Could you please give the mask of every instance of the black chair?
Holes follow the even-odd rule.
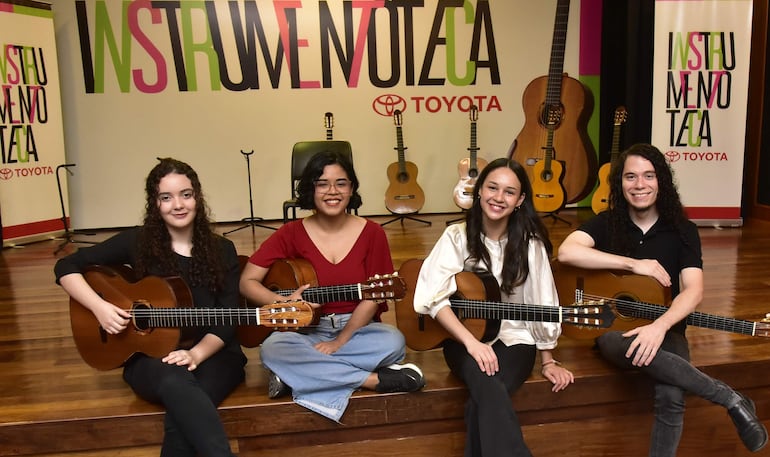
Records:
[[[296,219],[296,210],[299,206],[297,199],[297,185],[308,162],[317,152],[328,151],[338,152],[349,159],[353,164],[352,149],[351,145],[348,141],[334,140],[323,140],[321,141],[302,141],[295,144],[292,149],[291,170],[291,198],[283,202],[283,222],[286,223],[289,219],[288,214],[290,209],[292,213],[292,219]],[[356,208],[355,213],[359,214]]]

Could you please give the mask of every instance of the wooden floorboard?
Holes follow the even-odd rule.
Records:
[[[52,267],[58,257],[86,244],[70,243],[58,255],[54,255],[62,240],[51,240],[3,250],[0,260],[0,414],[0,455],[78,456],[112,455],[132,457],[159,455],[157,443],[162,435],[162,410],[137,398],[123,382],[119,370],[99,372],[82,363],[71,337],[67,296],[54,282]],[[294,451],[320,456],[439,455],[463,455],[462,408],[464,393],[458,382],[448,372],[438,351],[409,352],[408,358],[422,366],[429,381],[424,393],[386,396],[358,392],[341,427],[287,401],[267,400],[265,375],[255,347],[248,350],[247,380],[222,406],[222,416],[239,456],[285,455],[288,443]],[[562,338],[556,355],[576,373],[578,382],[561,394],[551,394],[546,383],[535,372],[525,391],[513,397],[534,455],[582,456],[643,455],[650,422],[649,384],[642,376],[620,373],[594,354],[588,341]],[[760,319],[770,312],[770,279],[765,271],[770,259],[770,223],[749,221],[741,228],[700,228],[704,253],[705,295],[699,311],[751,320]],[[753,396],[765,424],[770,418],[770,350],[768,339],[695,328],[688,329],[694,364]],[[740,445],[724,410],[698,399],[689,400],[681,456],[750,455]],[[424,258],[454,214],[423,216],[434,224],[429,227],[410,220],[385,226],[397,269],[406,258]],[[272,231],[257,226],[231,233],[239,254],[249,255]],[[572,226],[556,220],[546,220],[556,247],[579,222],[591,216],[589,211],[564,210],[561,214]],[[75,240],[100,241],[114,232],[97,230],[94,235],[77,234]],[[77,447],[84,442],[100,443],[100,450]],[[217,229],[223,233],[239,225],[221,224]],[[386,322],[396,323],[391,310],[383,316]],[[365,436],[358,442],[349,442],[351,433]],[[629,386],[639,391],[637,398],[629,398]],[[301,434],[301,427],[314,432]],[[385,216],[372,219],[384,223]]]

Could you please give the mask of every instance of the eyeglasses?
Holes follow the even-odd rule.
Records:
[[[318,192],[326,193],[330,192],[333,186],[337,191],[341,193],[345,193],[349,191],[352,186],[352,182],[347,179],[338,179],[332,182],[326,179],[319,179],[314,181],[315,188]]]

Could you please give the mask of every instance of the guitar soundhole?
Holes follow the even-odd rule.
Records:
[[[468,176],[472,178],[476,178],[478,175],[478,170],[474,168],[473,168],[469,170],[468,175]]]
[[[549,182],[551,181],[553,177],[553,173],[550,171],[543,171],[545,172],[541,173],[541,179],[545,182]]]
[[[132,320],[135,328],[138,332],[143,333],[148,331],[151,329],[150,322],[150,318],[149,313],[135,312],[138,310],[149,310],[150,308],[149,304],[145,301],[134,301],[132,308]]]
[[[638,302],[638,298],[627,294],[620,294],[614,298],[615,308],[617,312],[617,318],[631,320],[635,319],[635,317],[627,315],[633,310],[626,310],[623,305],[625,303],[634,303]]]
[[[398,173],[398,180],[400,183],[404,183],[409,181],[409,174],[405,172],[402,172]]]

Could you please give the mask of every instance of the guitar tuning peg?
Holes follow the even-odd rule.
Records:
[[[375,274],[374,277],[374,279],[380,279],[381,276],[379,274]]]

